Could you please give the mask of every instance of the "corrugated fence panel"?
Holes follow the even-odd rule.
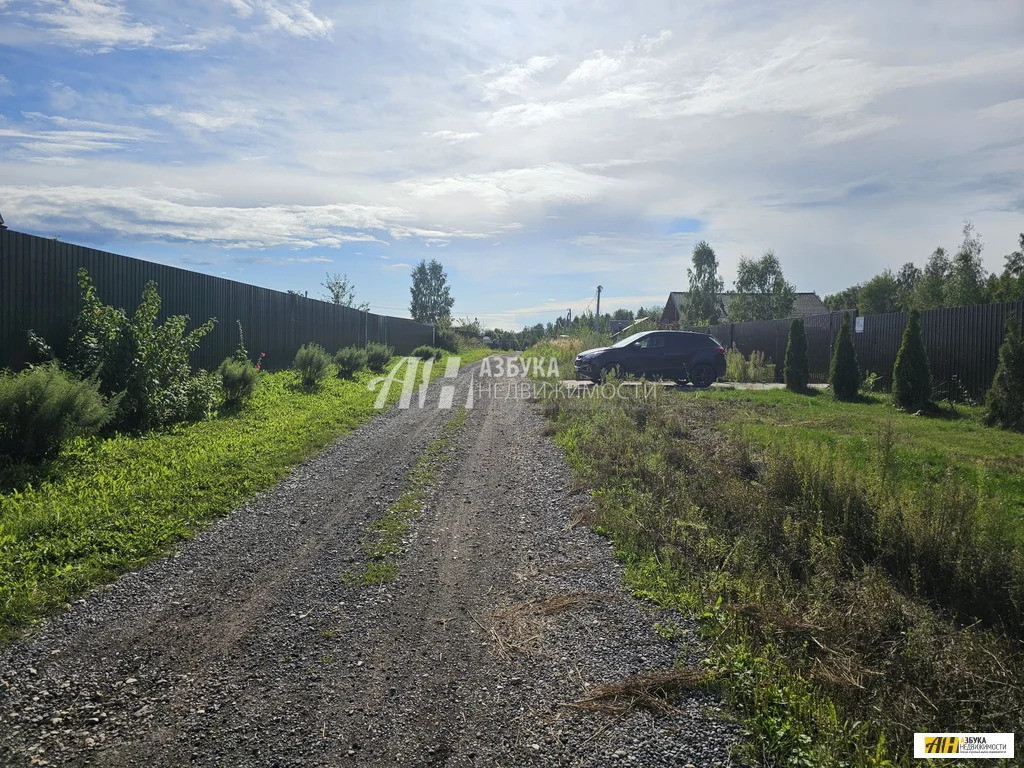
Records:
[[[934,397],[981,402],[990,386],[998,364],[998,350],[1004,339],[1006,319],[1014,314],[1024,325],[1024,301],[922,311],[922,331],[932,372]],[[893,369],[908,319],[907,312],[862,316],[863,330],[853,334],[860,371],[877,373],[882,389],[891,389]],[[780,380],[790,320],[779,320],[726,324],[689,330],[709,333],[727,347],[734,345],[746,356],[758,350],[776,365],[776,379]],[[804,317],[812,382],[826,383],[833,348],[842,320],[842,312]],[[855,323],[855,312],[851,312],[851,323]]]
[[[266,352],[265,366],[273,370],[289,366],[299,345],[316,341],[332,353],[340,347],[388,339],[398,354],[406,354],[418,346],[432,343],[433,327],[406,319],[383,317],[316,300],[9,230],[0,230],[0,368],[18,369],[28,361],[27,330],[35,330],[61,354],[80,302],[76,274],[81,267],[89,271],[102,302],[134,312],[147,282],[156,281],[162,301],[161,318],[181,314],[189,315],[191,329],[213,316],[218,319],[213,331],[204,339],[192,360],[197,367],[212,369],[235,350],[238,341],[236,320],[242,322],[246,346],[252,355]]]

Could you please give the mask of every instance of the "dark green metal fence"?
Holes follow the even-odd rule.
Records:
[[[59,354],[79,306],[78,269],[85,268],[92,277],[102,302],[133,312],[149,279],[157,282],[162,302],[162,317],[183,314],[191,318],[190,329],[214,316],[218,322],[193,356],[193,365],[212,370],[237,347],[236,320],[241,320],[249,353],[266,352],[265,366],[273,370],[288,367],[300,345],[316,341],[332,353],[340,347],[377,342],[392,345],[399,354],[409,354],[415,347],[433,343],[433,327],[406,319],[378,315],[225,279],[9,230],[0,233],[0,368],[19,369],[28,361],[27,332],[30,328],[47,340]]]
[[[1004,338],[1006,319],[1013,314],[1024,323],[1024,301],[939,309],[922,312],[922,331],[930,362],[935,398],[981,401],[991,384],[998,362],[998,350]],[[860,370],[877,373],[882,387],[891,388],[892,372],[908,318],[907,312],[861,316],[862,329],[853,336]],[[782,381],[782,368],[791,319],[725,324],[688,330],[707,332],[728,347],[734,345],[746,355],[761,350],[776,366],[777,380]],[[808,346],[811,381],[820,383],[827,381],[831,352],[841,323],[843,312],[804,317]],[[856,327],[856,312],[850,311],[851,321]]]

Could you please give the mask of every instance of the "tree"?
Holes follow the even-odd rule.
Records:
[[[451,309],[454,303],[445,273],[440,263],[435,259],[428,263],[424,259],[412,270],[412,278],[410,313],[414,321],[446,325],[451,321]]]
[[[860,376],[853,341],[849,314],[844,314],[838,336],[836,340],[830,367],[829,384],[834,398],[838,400],[852,400],[857,394],[860,383]]]
[[[944,307],[965,306],[986,303],[989,298],[986,283],[986,275],[981,259],[981,252],[983,248],[980,237],[976,233],[972,223],[968,221],[963,226],[963,242],[952,260],[948,279],[945,285],[944,296]]]
[[[365,302],[355,306],[355,286],[345,275],[336,273],[332,275],[327,272],[325,281],[320,284],[328,291],[322,295],[336,305],[347,307],[354,307],[362,311],[368,311],[370,305]]]
[[[1018,319],[1012,315],[1006,321],[1006,334],[999,352],[999,363],[993,382],[986,399],[986,423],[990,425],[997,424],[1008,429],[1024,432],[1024,339]]]
[[[785,355],[784,378],[787,389],[798,392],[806,391],[809,381],[809,373],[808,350],[803,318],[795,318],[790,325],[788,341]]]
[[[859,314],[863,315],[882,314],[900,311],[900,286],[890,270],[885,270],[864,284],[859,293],[857,307]]]
[[[930,256],[915,287],[914,298],[914,306],[921,310],[940,308],[944,306],[944,300],[945,284],[950,275],[951,264],[946,252],[942,247],[938,247]]]
[[[689,285],[687,297],[682,308],[682,324],[696,326],[718,324],[722,314],[721,294],[724,288],[724,283],[718,272],[719,264],[714,251],[707,242],[701,241],[693,247],[692,258],[693,266],[687,270]]]
[[[897,355],[893,373],[893,393],[895,405],[909,412],[916,412],[927,406],[931,397],[932,385],[929,364],[922,334],[920,310],[913,309],[910,314],[902,339],[902,343]]]
[[[1007,255],[1005,259],[1005,267],[1001,275],[992,275],[989,280],[989,286],[993,301],[1002,302],[1024,300],[1024,232],[1019,237],[1019,250]]]
[[[908,311],[913,307],[914,301],[914,297],[917,285],[921,279],[923,272],[912,262],[907,262],[900,269],[895,278],[898,287],[897,300],[900,311]]]
[[[824,303],[830,312],[834,312],[844,310],[857,309],[859,293],[863,284],[857,284],[835,294],[824,297]]]
[[[784,318],[792,315],[796,294],[794,286],[785,281],[780,263],[772,251],[767,251],[760,259],[756,260],[741,257],[738,269],[738,275],[735,285],[737,293],[729,308],[730,321],[737,322]]]

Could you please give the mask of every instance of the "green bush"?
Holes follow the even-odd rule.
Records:
[[[734,344],[726,353],[726,373],[725,380],[742,383],[768,383],[774,381],[775,367],[771,362],[766,362],[764,353],[757,350],[752,351],[748,359]]]
[[[335,354],[334,361],[338,369],[338,376],[341,378],[351,378],[355,373],[363,368],[367,365],[367,351],[354,346],[350,346],[339,349]]]
[[[803,318],[796,318],[791,322],[785,358],[784,371],[784,379],[787,388],[793,391],[800,392],[807,390],[809,382],[809,366],[807,342]]]
[[[852,336],[849,314],[844,314],[839,332],[835,344],[830,367],[829,384],[834,398],[841,400],[851,400],[857,396],[860,383],[860,376]]]
[[[57,453],[64,442],[78,436],[94,433],[110,421],[116,410],[118,398],[108,401],[99,393],[99,383],[96,379],[80,380],[60,369],[55,362],[16,373],[0,372],[0,453],[17,460],[40,460]]]
[[[457,353],[459,349],[459,337],[457,333],[449,328],[437,328],[435,332],[435,347],[451,353]]]
[[[160,312],[161,301],[155,282],[150,281],[144,289],[139,307],[130,318],[124,310],[102,304],[87,272],[83,268],[78,274],[82,295],[82,307],[73,325],[63,366],[81,379],[98,376],[101,394],[110,397],[123,393],[113,425],[122,430],[147,429],[189,420],[198,412],[208,412],[213,401],[206,396],[216,391],[208,376],[193,382],[189,358],[204,336],[213,329],[215,318],[186,333],[189,317],[182,315],[169,317],[160,325],[155,324]]]
[[[1008,429],[1024,432],[1024,339],[1021,332],[1021,326],[1017,318],[1011,316],[1006,323],[1006,334],[999,352],[999,364],[986,400],[986,422],[990,425],[998,425]]]
[[[381,344],[371,343],[366,346],[367,363],[370,369],[376,372],[382,372],[394,354],[393,347]]]
[[[424,345],[416,348],[412,351],[411,355],[419,358],[425,361],[427,360],[440,358],[445,351],[437,347]]]
[[[232,407],[238,407],[251,397],[256,390],[258,383],[258,373],[253,365],[247,359],[243,361],[233,357],[229,357],[222,362],[218,369],[221,390],[225,405]]]
[[[922,334],[920,310],[911,310],[897,356],[893,372],[893,383],[892,390],[895,404],[906,411],[916,412],[927,406],[931,397],[932,387],[930,370]]]
[[[315,343],[309,343],[301,347],[296,354],[292,367],[299,372],[302,385],[306,390],[313,390],[327,375],[330,359],[323,347]]]

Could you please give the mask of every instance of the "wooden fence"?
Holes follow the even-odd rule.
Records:
[[[415,347],[434,342],[434,327],[405,319],[378,315],[317,300],[9,230],[0,230],[0,368],[20,369],[28,361],[27,332],[30,328],[49,342],[58,354],[62,353],[70,325],[79,308],[78,269],[85,268],[92,277],[102,302],[134,312],[147,281],[156,281],[162,301],[161,319],[171,315],[189,315],[192,328],[215,316],[217,322],[213,331],[206,336],[193,356],[194,366],[212,370],[237,347],[237,320],[241,322],[250,354],[266,353],[265,366],[271,369],[288,368],[299,346],[309,342],[321,343],[331,354],[340,347],[378,342],[393,346],[398,354],[409,354]]]

